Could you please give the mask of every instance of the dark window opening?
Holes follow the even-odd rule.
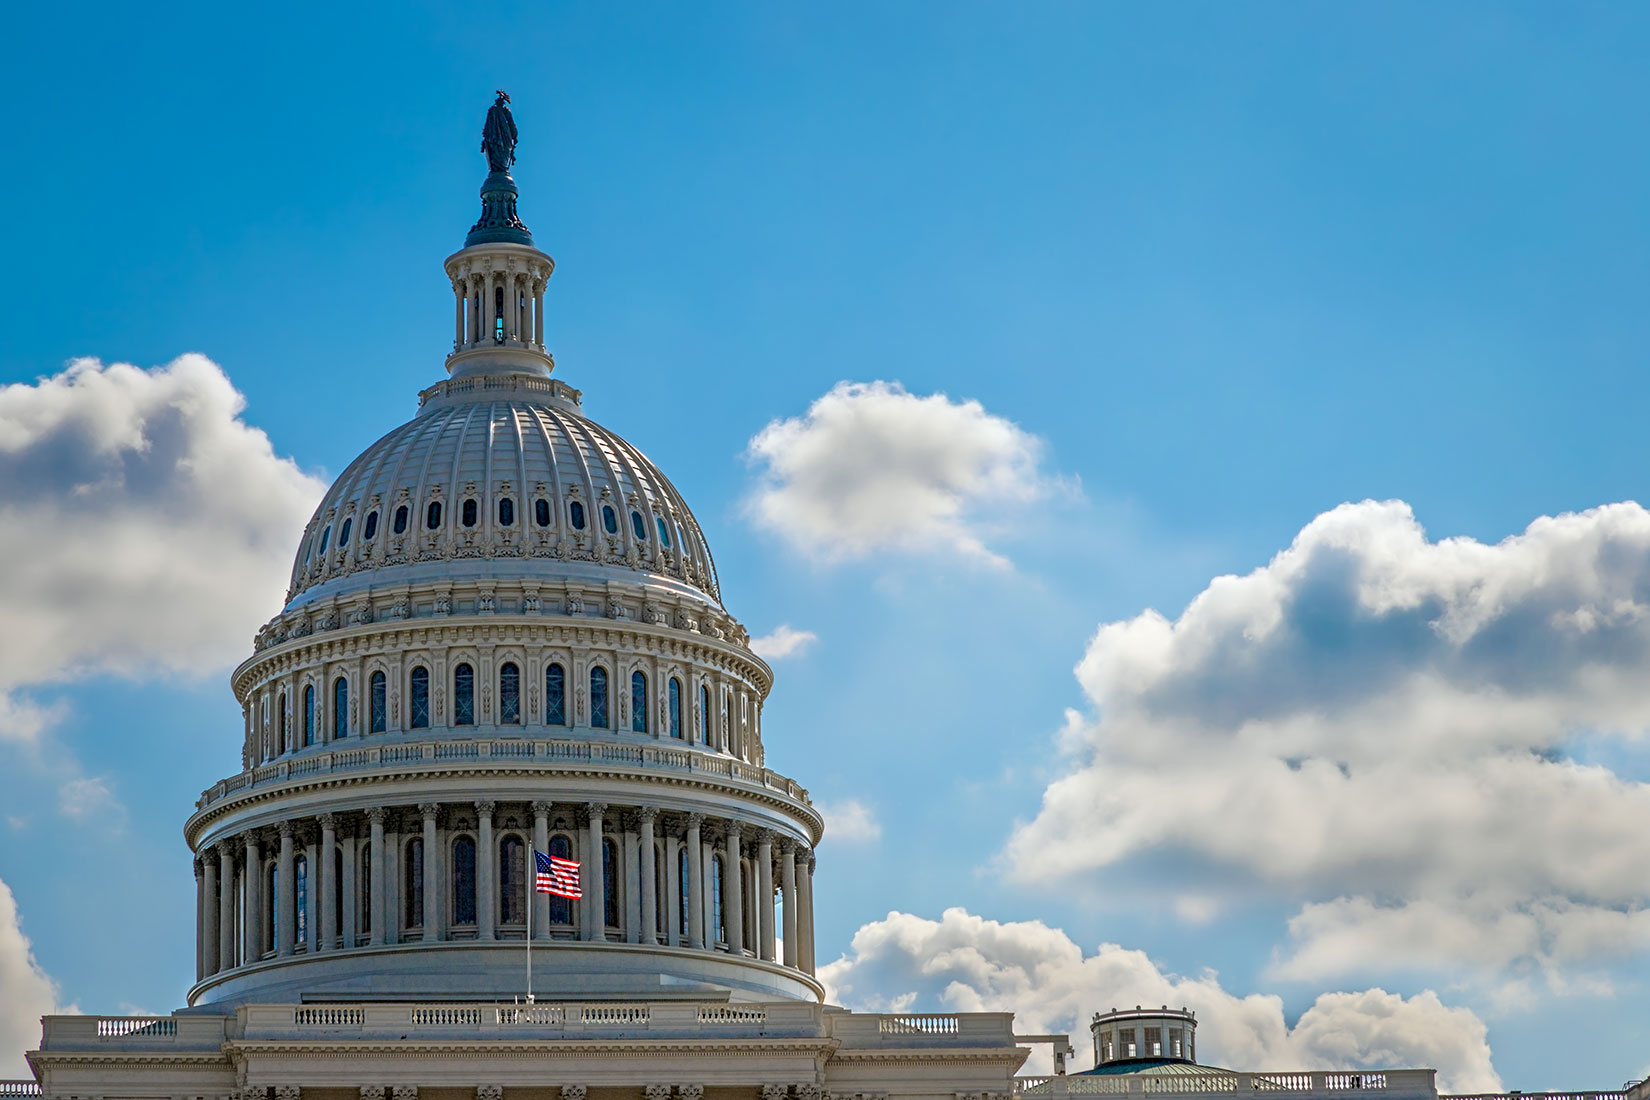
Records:
[[[534,502],[534,515],[537,526],[542,527],[549,527],[551,520],[551,513],[549,503],[546,499],[540,498]]]
[[[647,537],[647,530],[643,519],[640,513],[632,510],[631,517],[633,534],[638,541],[646,541]]]
[[[502,287],[495,287],[495,305],[494,338],[496,344],[503,344],[505,340],[504,301],[504,292]]]
[[[661,544],[667,549],[671,548],[672,542],[668,526],[665,520],[661,517],[656,517],[656,524]]]
[[[428,728],[430,723],[429,700],[429,671],[421,666],[412,670],[410,680],[410,728]]]
[[[341,739],[346,737],[348,733],[348,698],[347,681],[344,677],[335,678],[333,708],[334,712],[333,733],[334,739]]]
[[[386,693],[387,681],[385,673],[381,671],[373,673],[370,682],[371,708],[371,733],[381,733],[386,731],[387,721]]]
[[[475,924],[477,919],[476,876],[476,842],[468,836],[460,836],[452,844],[452,861],[453,923],[459,925]]]
[[[648,733],[648,704],[646,675],[640,671],[634,671],[632,677],[631,685],[632,697],[631,702],[632,732]]]
[[[339,547],[341,548],[347,545],[349,541],[352,525],[352,517],[346,517],[341,526],[340,533]]]
[[[578,530],[584,530],[586,525],[584,506],[579,502],[575,501],[569,504],[570,521],[573,527]]]
[[[499,720],[501,724],[520,724],[520,677],[518,665],[511,662],[503,665],[500,671],[500,709]]]
[[[461,513],[461,520],[465,527],[474,527],[478,520],[478,505],[474,499],[467,499],[462,502]]]
[[[369,514],[365,522],[363,532],[363,541],[370,541],[376,536],[379,519],[379,513],[375,510]]]
[[[616,514],[612,507],[605,505],[602,508],[602,518],[604,528],[608,534],[617,534],[618,528]],[[322,549],[323,553],[325,549],[325,539],[323,539]]]
[[[566,704],[565,673],[562,664],[554,663],[548,666],[546,673],[546,706],[545,721],[547,725],[567,726]]]
[[[454,670],[453,692],[454,696],[454,724],[462,726],[475,724],[474,699],[474,675],[472,666],[467,663],[461,663]]]
[[[437,529],[440,525],[442,512],[440,501],[431,501],[427,508],[426,519],[426,525],[428,529],[433,530]]]
[[[608,688],[607,671],[598,665],[590,671],[591,709],[591,726],[599,728],[608,728]]]
[[[407,843],[405,855],[405,871],[403,896],[405,900],[403,926],[409,929],[421,929],[423,925],[424,893],[424,848],[422,838],[415,837]]]
[[[408,523],[409,510],[406,505],[402,505],[397,508],[394,516],[393,525],[393,533],[399,535],[405,533]]]
[[[498,521],[501,526],[512,526],[514,522],[514,510],[513,501],[510,497],[500,498],[498,505]]]

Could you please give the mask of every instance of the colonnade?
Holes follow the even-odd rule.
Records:
[[[812,889],[815,855],[795,838],[749,822],[651,806],[610,807],[603,803],[503,803],[483,800],[324,813],[224,837],[197,855],[197,979],[269,958],[413,942],[523,940],[583,940],[719,951],[779,964],[811,974],[815,970]],[[582,897],[576,901],[534,890],[534,851],[578,861]]]
[[[543,302],[547,279],[528,272],[512,271],[481,271],[458,276],[452,281],[455,298],[455,350],[496,343],[497,291],[504,291],[504,343],[523,345],[542,351],[544,347],[544,315]]]

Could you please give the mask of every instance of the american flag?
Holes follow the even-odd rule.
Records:
[[[550,856],[535,850],[536,874],[536,891],[567,898],[578,899],[582,897],[579,878],[579,865],[577,861]]]

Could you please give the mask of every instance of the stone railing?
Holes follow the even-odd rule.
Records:
[[[42,1095],[41,1087],[38,1082],[31,1080],[0,1080],[0,1097],[38,1097]]]
[[[807,790],[778,772],[725,756],[666,745],[612,743],[586,740],[509,738],[410,741],[352,746],[273,762],[221,781],[202,793],[196,808],[204,809],[242,791],[311,777],[381,769],[399,771],[417,763],[439,767],[503,761],[551,768],[593,766],[665,771],[730,779],[755,786],[806,806],[811,804]]]
[[[1315,1071],[1250,1073],[1210,1069],[1200,1072],[1158,1073],[1148,1072],[1111,1075],[1067,1075],[1048,1077],[1016,1077],[1015,1094],[1028,1098],[1181,1095],[1248,1096],[1258,1093],[1299,1093],[1323,1096],[1379,1095],[1386,1100],[1437,1097],[1433,1070],[1394,1070],[1361,1072]]]
[[[1448,1094],[1447,1100],[1626,1100],[1629,1094],[1629,1090],[1567,1092],[1516,1092],[1465,1094]]]

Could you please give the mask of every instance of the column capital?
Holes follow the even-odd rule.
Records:
[[[359,1087],[359,1094],[360,1100],[385,1100],[386,1090],[384,1086],[372,1085],[367,1085]]]
[[[482,800],[474,802],[474,807],[479,817],[490,817],[496,811],[496,802],[489,800]]]
[[[249,829],[239,835],[239,838],[249,850],[257,848],[260,843],[260,835],[258,830],[254,829]]]
[[[410,1085],[398,1085],[392,1087],[391,1093],[393,1100],[417,1100],[419,1090],[418,1086]]]
[[[586,1100],[587,1086],[583,1085],[562,1085],[560,1089],[561,1100]]]
[[[728,843],[731,847],[739,844],[741,839],[744,826],[739,820],[731,818],[726,820],[725,830]]]
[[[779,841],[780,850],[782,855],[788,855],[794,858],[798,849],[798,845],[794,838],[786,837],[781,837]]]
[[[277,835],[283,842],[293,838],[295,831],[295,826],[293,822],[289,820],[283,820],[277,824],[276,829]]]
[[[299,1086],[276,1086],[273,1090],[274,1100],[300,1100],[301,1096],[301,1090]]]
[[[756,842],[760,845],[772,845],[776,835],[773,829],[766,828],[760,828],[755,831],[755,836]]]
[[[476,1092],[476,1100],[503,1100],[503,1085],[477,1085]]]
[[[337,816],[332,813],[323,813],[316,818],[321,828],[328,830],[336,830],[337,822]]]
[[[645,823],[650,823],[657,819],[659,812],[659,807],[648,805],[644,805],[637,812],[638,821]]]
[[[541,816],[548,817],[553,808],[553,802],[546,800],[536,800],[531,805],[532,812],[537,816]]]
[[[383,806],[374,806],[365,809],[365,815],[370,823],[376,825],[382,825],[386,819],[387,811]]]
[[[587,813],[593,816],[600,816],[606,813],[608,807],[606,803],[596,801],[592,801],[586,804],[586,809]]]
[[[442,807],[437,803],[420,803],[417,807],[422,817],[427,820],[433,820],[437,815]]]
[[[644,1093],[646,1100],[669,1100],[673,1086],[666,1085],[648,1085],[644,1087]]]
[[[701,1084],[682,1084],[676,1086],[678,1097],[682,1100],[702,1100],[705,1087]]]
[[[201,855],[197,855],[192,859],[192,863],[195,877],[197,881],[203,878],[204,874],[205,857]]]
[[[686,817],[686,824],[689,829],[696,829],[702,826],[706,819],[706,815],[698,812],[691,812]]]
[[[240,1100],[267,1100],[269,1090],[267,1086],[243,1086],[238,1093]]]
[[[771,1083],[762,1085],[760,1089],[762,1100],[786,1100],[789,1092],[789,1085]]]

